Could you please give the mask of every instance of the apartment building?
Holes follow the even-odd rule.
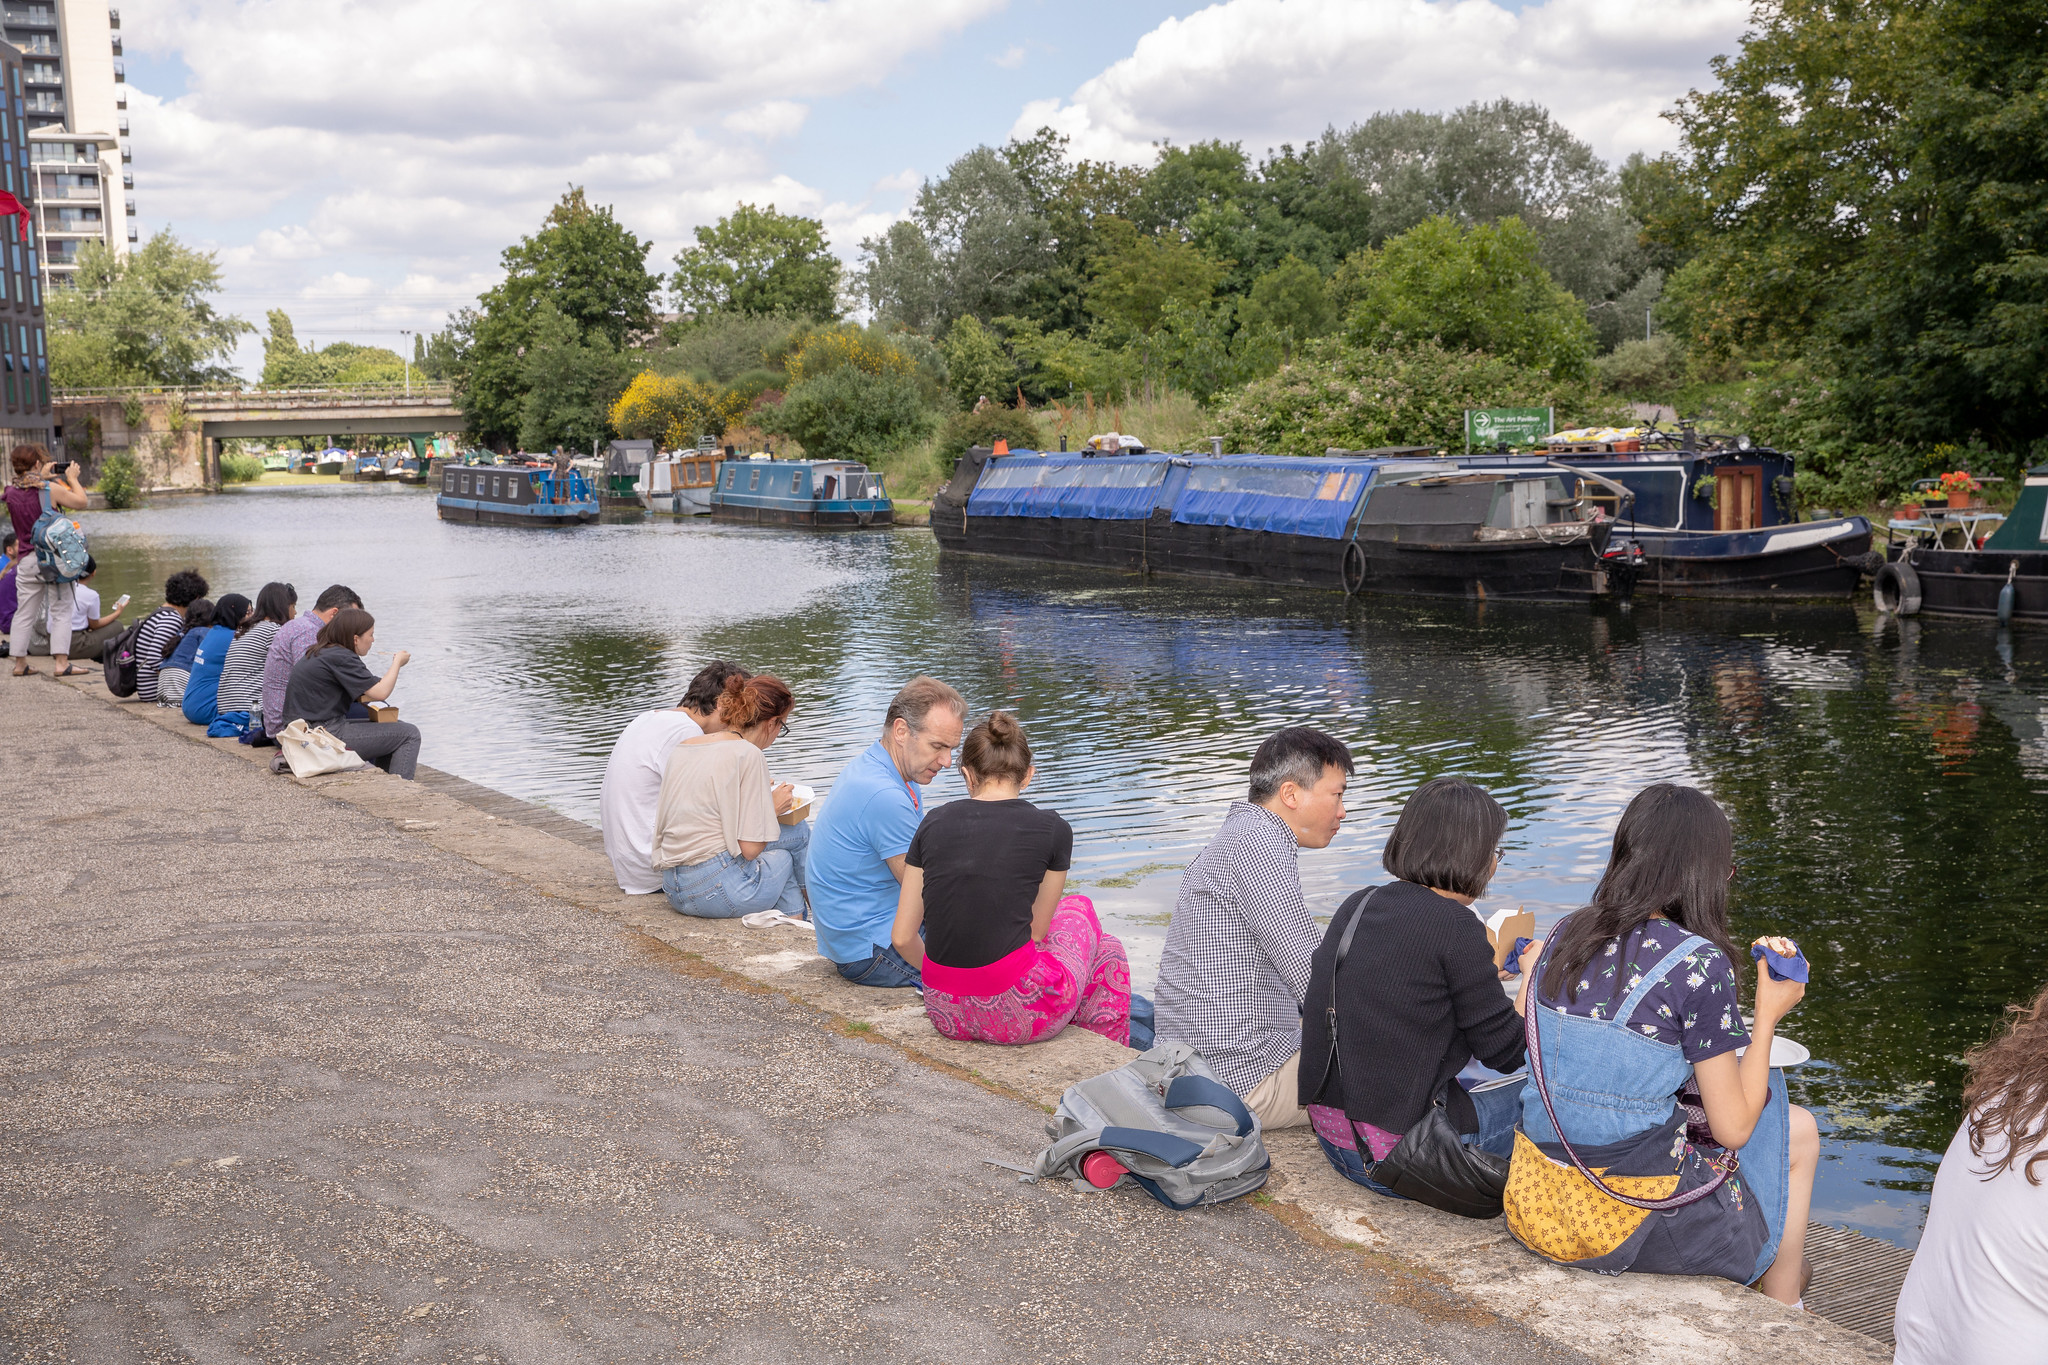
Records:
[[[24,89],[15,117],[26,120],[31,182],[25,192],[7,187],[35,209],[42,264],[41,289],[67,282],[82,244],[97,238],[122,255],[137,238],[119,11],[104,8],[104,0],[0,0],[0,24],[9,43],[21,53]]]
[[[43,312],[46,283],[39,270],[41,228],[32,223],[24,233],[19,217],[0,217],[0,446],[30,443],[50,446],[53,434],[48,373],[48,345]],[[35,132],[28,114],[30,88],[25,67],[30,59],[14,46],[0,42],[0,182],[35,214],[39,208],[32,176]]]

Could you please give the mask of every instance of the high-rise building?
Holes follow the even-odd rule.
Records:
[[[41,229],[17,216],[0,216],[0,444],[34,443],[49,446],[53,432],[48,377],[48,345],[43,313],[45,282],[39,273]],[[35,215],[39,207],[31,172],[34,137],[27,118],[28,94],[25,67],[29,59],[12,45],[0,42],[0,182]]]
[[[23,54],[24,91],[16,116],[26,120],[38,233],[42,243],[43,287],[64,284],[75,269],[78,249],[96,238],[120,255],[137,239],[119,11],[104,8],[104,0],[5,0],[0,9],[6,39]]]

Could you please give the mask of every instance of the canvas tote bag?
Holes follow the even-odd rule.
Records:
[[[294,777],[302,779],[322,774],[346,771],[365,766],[365,761],[336,737],[321,727],[309,727],[302,717],[292,721],[275,739],[285,757]]]

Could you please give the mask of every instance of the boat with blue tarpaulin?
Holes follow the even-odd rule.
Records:
[[[932,503],[932,528],[947,551],[1098,565],[1123,571],[1248,579],[1345,591],[1546,601],[1585,601],[1626,597],[1634,574],[1630,559],[1608,557],[1612,518],[1573,490],[1584,484],[1626,494],[1600,479],[1547,463],[1504,469],[1468,468],[1425,449],[1405,447],[1301,457],[1239,454],[968,452]]]
[[[597,491],[588,476],[573,469],[559,475],[550,467],[458,465],[442,469],[436,511],[442,520],[500,526],[543,527],[589,524],[600,519]]]

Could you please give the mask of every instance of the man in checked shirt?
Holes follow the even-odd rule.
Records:
[[[1157,1039],[1196,1046],[1221,1080],[1241,1096],[1267,1129],[1305,1124],[1308,1116],[1298,1103],[1300,1012],[1319,935],[1302,898],[1297,849],[1329,846],[1345,819],[1344,792],[1355,765],[1345,744],[1323,731],[1305,727],[1283,729],[1264,741],[1253,758],[1247,800],[1233,803],[1219,831],[1187,869],[1168,930],[1156,990]]]

